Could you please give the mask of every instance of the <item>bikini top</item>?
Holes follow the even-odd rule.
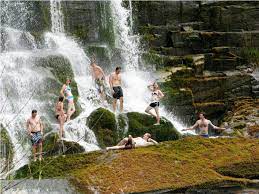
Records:
[[[159,99],[159,95],[157,91],[155,91],[151,93],[152,97],[152,101],[158,101]]]
[[[71,87],[68,85],[66,85],[66,89],[65,87],[64,91],[67,95],[68,96],[73,96],[72,93]]]

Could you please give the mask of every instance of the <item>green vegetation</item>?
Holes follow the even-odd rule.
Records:
[[[58,138],[59,138],[57,133],[51,133],[44,138],[43,151],[46,152],[45,156],[53,156],[61,154],[71,154],[80,153],[84,152],[84,148],[77,143],[75,142],[69,142],[64,140],[62,141],[58,140]]]
[[[110,111],[103,108],[98,108],[98,109],[92,112],[88,118],[86,123],[89,127],[89,128],[93,130],[97,139],[98,142],[101,147],[111,146],[112,145],[117,144],[118,140],[118,137],[116,124],[115,115],[111,112]]]
[[[137,112],[128,112],[127,115],[129,121],[128,125],[129,125],[128,133],[132,135],[134,137],[139,136],[143,136],[144,133],[150,133],[154,139],[160,142],[161,141],[176,140],[180,138],[181,136],[178,132],[174,127],[171,122],[164,118],[161,118],[161,122],[159,126],[156,126],[152,125],[156,122],[155,118],[152,117],[146,114],[142,114]]]
[[[195,137],[189,137],[180,140],[161,143],[160,145],[143,148],[139,148],[131,150],[115,151],[105,152],[107,153],[96,152],[85,154],[79,154],[45,158],[43,162],[32,163],[23,167],[17,171],[16,178],[21,178],[33,175],[34,178],[39,178],[39,173],[36,173],[40,170],[42,178],[66,177],[83,193],[88,193],[90,186],[96,188],[102,193],[118,193],[122,191],[126,193],[137,192],[143,192],[167,189],[174,190],[185,190],[189,188],[211,188],[216,186],[233,185],[245,186],[252,181],[240,178],[229,177],[238,172],[242,173],[244,168],[249,169],[242,177],[247,178],[251,178],[258,172],[259,152],[259,142],[256,140],[239,138],[227,139],[210,139]],[[223,175],[227,172],[230,176]],[[235,168],[231,167],[235,164]]]
[[[67,59],[62,56],[54,56],[49,55],[51,56],[44,57],[37,59],[37,65],[42,67],[47,68],[52,72],[56,79],[57,83],[52,84],[52,87],[49,88],[49,92],[54,94],[59,97],[59,93],[62,86],[66,81],[67,78],[70,78],[72,80],[71,85],[72,92],[74,97],[75,107],[76,105],[76,111],[72,118],[74,118],[80,114],[81,110],[77,103],[78,99],[78,90],[77,85],[74,79],[74,76],[72,68],[70,63]]]

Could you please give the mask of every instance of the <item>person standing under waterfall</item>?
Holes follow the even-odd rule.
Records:
[[[113,108],[114,112],[116,112],[117,100],[120,100],[120,112],[123,112],[123,91],[121,85],[121,67],[116,67],[115,72],[112,73],[109,78],[109,82],[111,89],[114,100],[113,98]]]
[[[184,129],[181,131],[194,130],[198,128],[198,133],[200,136],[208,138],[209,137],[208,130],[209,126],[211,126],[214,128],[212,129],[219,130],[226,130],[225,128],[221,128],[214,125],[213,125],[211,121],[206,119],[205,117],[205,113],[203,112],[202,112],[198,114],[199,118],[199,120],[197,120],[195,124],[191,127],[186,129]]]
[[[92,76],[95,82],[96,87],[101,97],[101,98],[103,101],[104,102],[106,98],[105,93],[105,76],[104,72],[102,68],[96,64],[96,61],[94,57],[93,58],[91,63],[92,71]]]
[[[163,93],[159,88],[158,84],[156,82],[154,83],[153,84],[148,86],[148,89],[151,90],[152,94],[151,92],[151,102],[147,108],[146,108],[145,112],[155,117],[156,119],[156,123],[153,125],[160,125],[160,120],[159,107],[159,103],[160,99],[164,97],[164,95]],[[155,113],[152,112],[152,109],[156,110],[155,111]]]
[[[55,106],[55,116],[57,120],[58,120],[60,125],[59,134],[59,138],[61,139],[64,135],[64,124],[66,120],[67,115],[65,114],[64,110],[63,106],[64,108],[64,102],[63,104],[64,98],[63,96],[60,96],[58,101]]]
[[[63,85],[61,90],[60,93],[62,97],[66,96],[66,99],[68,103],[67,110],[67,121],[69,121],[71,117],[74,113],[75,111],[74,98],[72,94],[71,87],[70,88],[71,80],[69,79],[67,79],[65,84]]]
[[[37,147],[39,147],[39,156],[40,154],[39,160],[41,160],[43,159],[42,154],[42,150],[43,132],[43,124],[41,120],[39,115],[37,115],[37,110],[32,110],[32,114],[30,118],[27,121],[26,125],[28,133],[31,139],[32,145],[33,154],[34,160],[35,162],[37,159]]]

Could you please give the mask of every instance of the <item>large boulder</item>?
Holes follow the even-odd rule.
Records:
[[[146,114],[144,114],[136,112],[129,112],[128,114],[127,112],[128,122],[128,134],[130,134],[134,137],[139,136],[143,136],[144,133],[150,133],[154,139],[160,142],[161,141],[176,140],[180,138],[181,137],[180,133],[176,130],[172,123],[165,118],[161,118],[161,124],[158,126],[154,126],[155,120],[156,119]]]
[[[44,155],[47,156],[63,155],[70,154],[81,153],[85,151],[83,147],[76,142],[71,142],[63,140],[62,141],[57,138],[59,138],[57,133],[50,133],[44,138],[43,149]]]
[[[116,121],[114,113],[113,113],[106,109],[102,108],[98,108],[90,114],[87,120],[87,123],[86,123],[89,127],[90,129],[94,131],[95,135],[100,146],[103,147],[115,145],[118,141],[118,136],[117,132]]]

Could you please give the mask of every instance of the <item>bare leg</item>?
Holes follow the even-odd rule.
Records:
[[[74,102],[69,102],[68,104],[67,117],[67,121],[70,121],[71,116],[74,114],[75,110]]]
[[[123,112],[123,97],[120,97],[120,112]]]
[[[117,145],[117,146],[121,146],[126,144],[128,142],[128,138],[125,138],[121,140]]]
[[[37,149],[36,151],[36,146],[34,144],[33,147],[32,146],[34,160],[35,162],[37,159],[36,153]]]
[[[65,117],[61,116],[59,116],[60,129],[59,130],[59,138],[61,139],[63,137],[64,129],[64,123]]]
[[[152,112],[151,111],[153,108],[149,106],[148,106],[145,111],[147,113],[151,115],[156,118],[158,116],[156,115]]]
[[[155,108],[156,115],[158,116],[156,116],[157,124],[160,124],[160,120],[159,107],[157,105]]]
[[[116,112],[117,100],[118,99],[113,99],[113,108],[114,112]]]
[[[121,145],[123,146],[119,146],[107,147],[106,150],[115,150],[124,149],[125,147],[125,145]]]

